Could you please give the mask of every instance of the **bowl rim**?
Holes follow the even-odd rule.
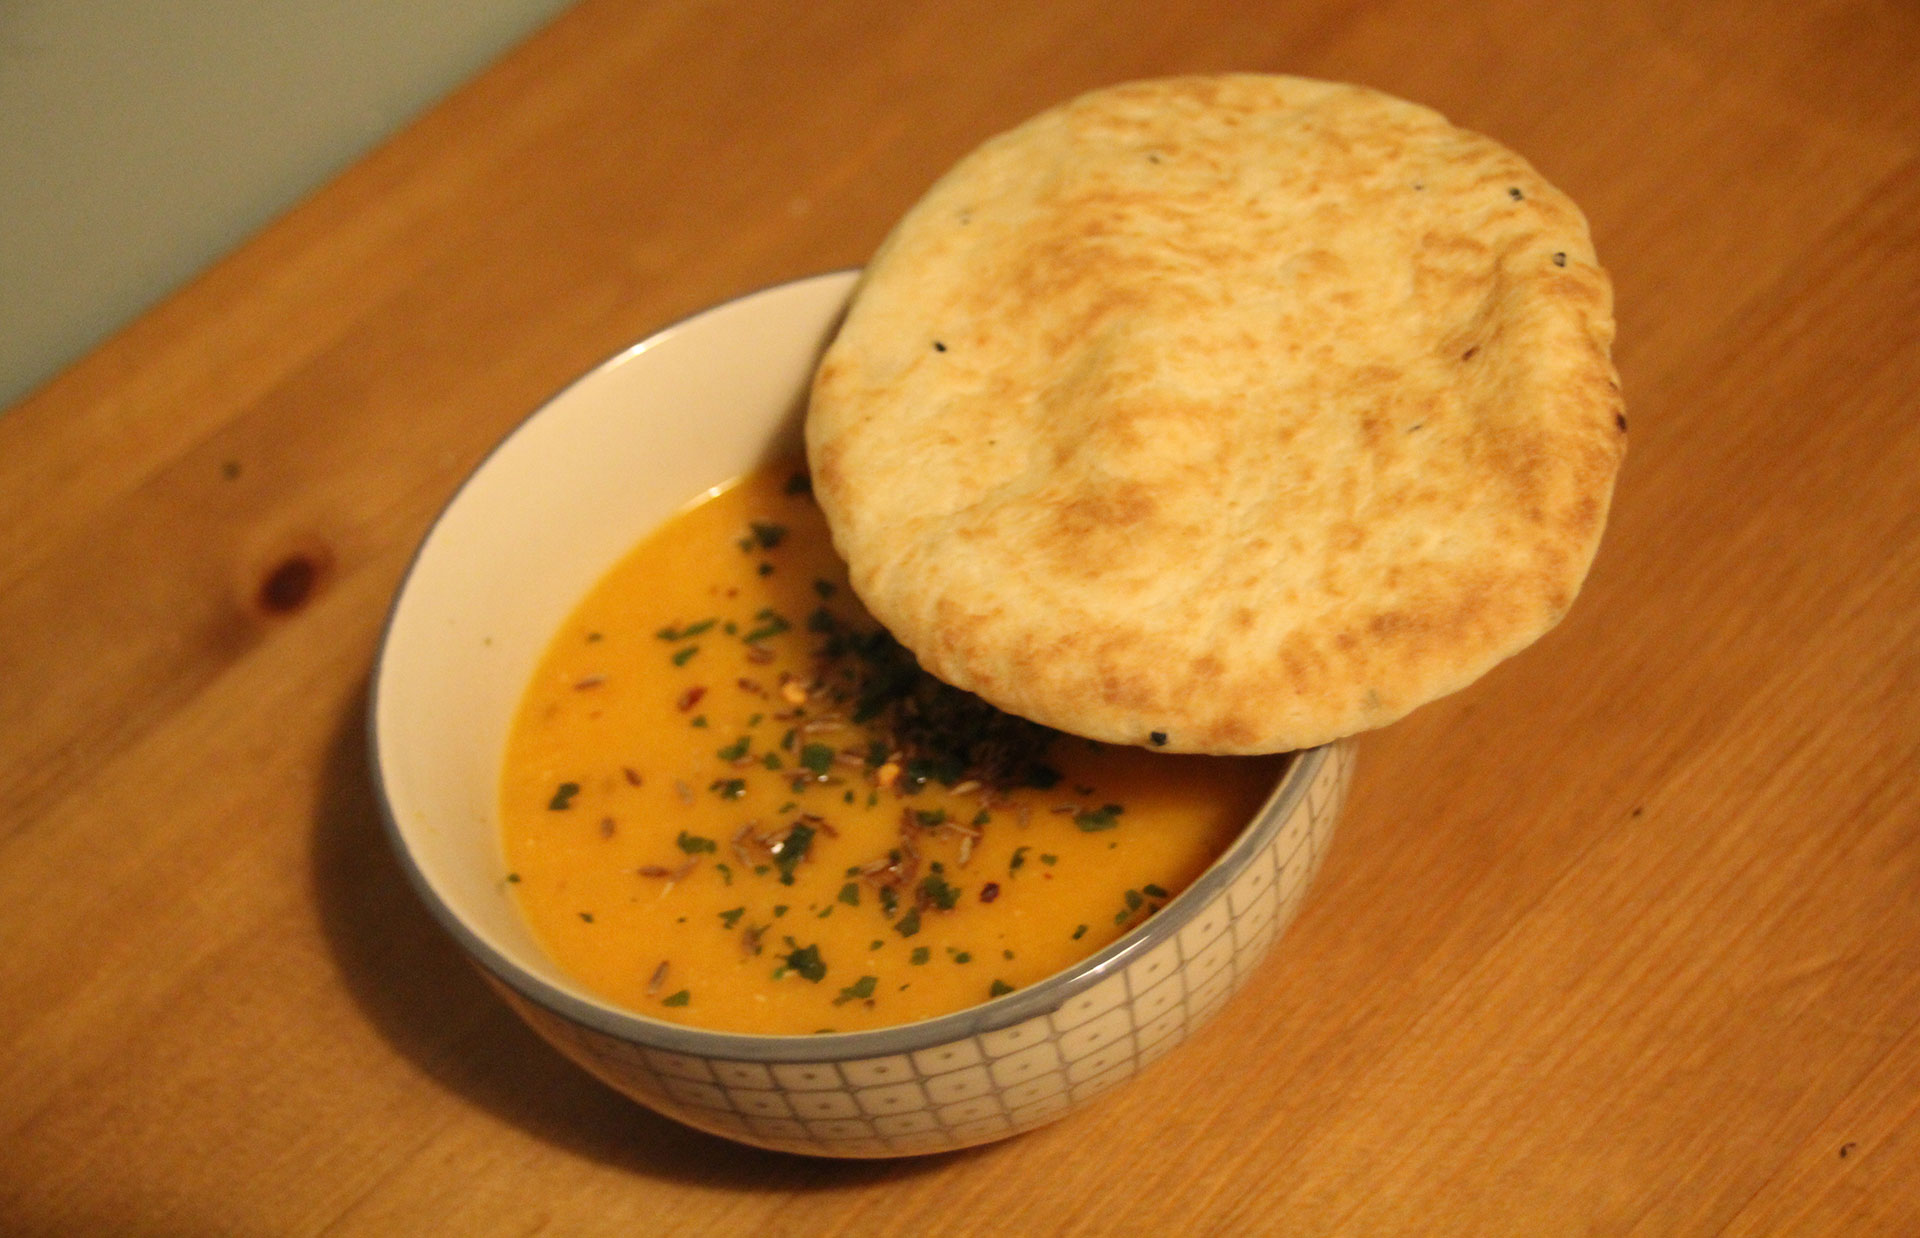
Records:
[[[463,478],[423,531],[391,598],[372,665],[366,708],[366,737],[370,777],[387,839],[417,897],[474,964],[520,997],[563,1019],[628,1044],[674,1054],[757,1063],[813,1063],[894,1055],[935,1047],[1008,1027],[1059,1009],[1075,996],[1116,975],[1186,927],[1236,879],[1250,860],[1267,848],[1317,778],[1334,744],[1294,752],[1265,802],[1228,846],[1194,881],[1155,915],[1101,950],[1029,986],[958,1011],[901,1024],[855,1031],[807,1034],[767,1034],[730,1031],[673,1023],[569,992],[525,970],[473,928],[439,895],[411,852],[391,800],[381,752],[380,705],[394,626],[413,579],[437,532],[483,472],[537,419],[613,368],[683,332],[695,322],[748,300],[819,281],[846,280],[851,295],[858,268],[832,271],[750,290],[690,313],[604,359],[541,402],[495,443]]]

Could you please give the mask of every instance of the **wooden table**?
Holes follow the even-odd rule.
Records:
[[[641,4],[587,2],[0,422],[0,1233],[1208,1233],[1920,1233],[1920,70],[1920,12],[1896,3],[1189,3]],[[859,263],[933,176],[978,140],[1075,91],[1128,77],[1237,66],[1357,80],[1423,101],[1518,148],[1585,206],[1616,285],[1633,443],[1598,566],[1569,620],[1529,653],[1366,741],[1349,818],[1303,915],[1261,977],[1188,1047],[1071,1120],[1006,1144],[932,1159],[842,1165],[765,1155],[687,1132],[607,1092],[521,1029],[414,901],[381,835],[364,752],[365,685],[385,605],[427,521],[485,449],[548,394],[600,358],[697,306],[790,277]]]

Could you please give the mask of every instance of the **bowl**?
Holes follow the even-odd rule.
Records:
[[[879,1157],[942,1151],[994,1140],[1055,1120],[1136,1073],[1186,1039],[1249,977],[1294,914],[1331,838],[1353,764],[1350,741],[1295,754],[1255,820],[1195,883],[1134,932],[1056,976],[975,1008],[888,1029],[808,1036],[737,1034],[671,1024],[604,1003],[559,972],[538,947],[509,894],[497,802],[508,725],[538,657],[579,598],[639,539],[692,498],[772,458],[798,450],[808,380],[845,307],[857,273],[841,271],[780,285],[724,303],[654,335],[589,372],[528,418],[484,460],[432,525],[404,577],[389,615],[373,677],[369,720],[373,767],[391,841],[418,895],[500,994],[546,1041],[619,1091],[689,1126],[768,1149],[834,1157]]]

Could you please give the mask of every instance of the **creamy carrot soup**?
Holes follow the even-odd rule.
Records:
[[[1107,945],[1160,909],[1224,849],[1272,790],[1286,758],[1205,759],[1094,744],[1012,718],[930,678],[868,617],[851,592],[798,464],[763,469],[688,508],[635,548],[578,607],[543,658],[511,731],[503,782],[504,839],[512,886],[537,936],[561,968],[606,1000],[665,1020],[753,1033],[848,1032],[952,1012],[1032,984]]]

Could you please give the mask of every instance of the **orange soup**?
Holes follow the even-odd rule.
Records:
[[[903,1023],[961,1009],[1032,984],[1107,945],[1160,909],[1222,851],[1270,793],[1286,758],[1202,758],[1094,744],[1015,719],[929,677],[858,605],[797,464],[757,472],[685,509],[629,554],[576,609],[543,658],[510,732],[502,796],[508,877],[537,936],[562,969],[608,1001],[661,1019],[753,1034],[846,1031]]]

